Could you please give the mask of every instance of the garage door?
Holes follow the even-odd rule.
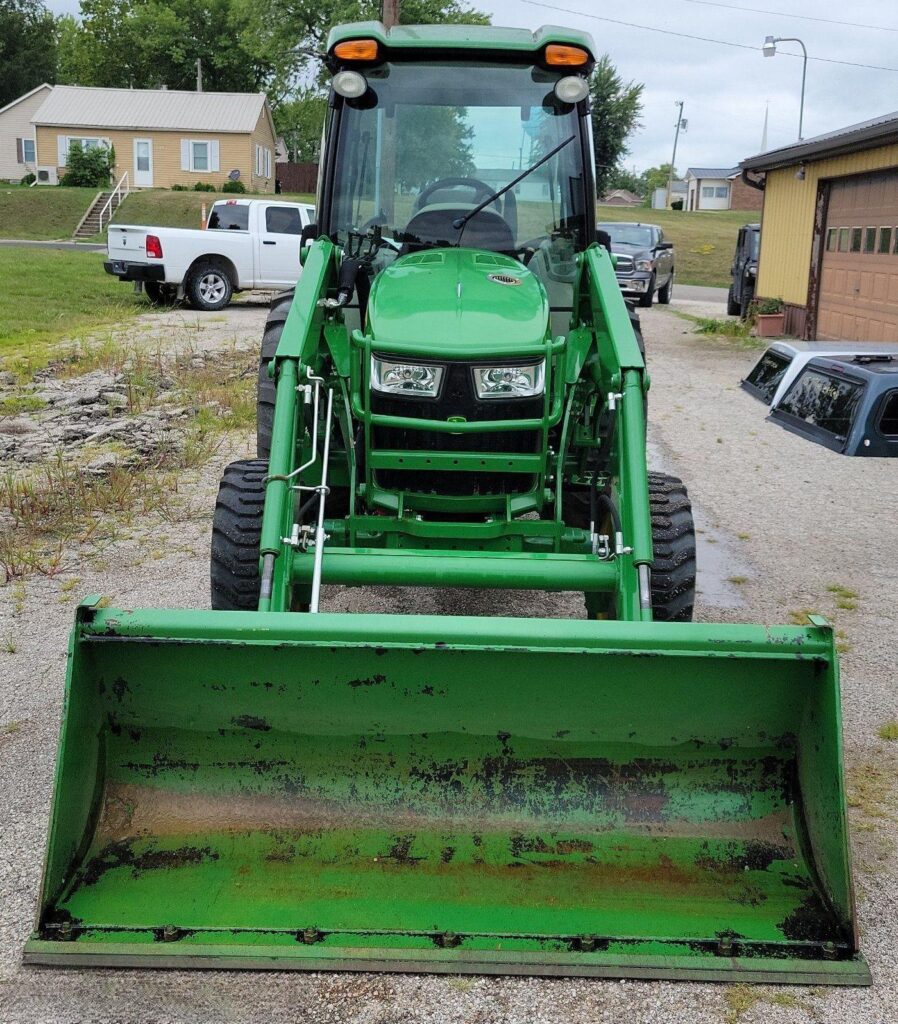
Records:
[[[818,301],[817,338],[874,341],[898,341],[898,170],[864,175],[832,182],[828,206]]]

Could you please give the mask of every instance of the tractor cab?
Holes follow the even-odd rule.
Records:
[[[370,284],[379,272],[421,251],[468,248],[506,258],[480,264],[510,278],[524,266],[538,278],[549,297],[553,315],[552,334],[568,333],[577,255],[595,240],[594,189],[588,107],[588,77],[593,65],[590,38],[584,34],[547,28],[536,33],[461,25],[465,47],[449,46],[444,27],[385,29],[375,22],[336,29],[329,42],[328,60],[333,76],[318,202],[318,235],[325,235],[346,254],[364,257],[358,288],[360,323],[364,323]]]

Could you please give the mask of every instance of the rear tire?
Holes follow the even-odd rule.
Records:
[[[727,302],[727,314],[731,316],[741,316],[741,304],[734,298],[732,285],[728,291]]]
[[[696,556],[695,532],[691,507],[685,485],[679,478],[661,473],[649,473],[649,491],[654,559],[651,576],[651,584],[653,617],[656,621],[692,621],[695,598]]]
[[[228,465],[221,480],[214,513],[211,546],[211,607],[216,610],[257,610],[260,587],[259,558],[262,517],[265,493],[264,480],[267,473],[267,462],[260,460],[241,460]]]
[[[258,458],[267,460],[270,456],[276,389],[275,381],[268,376],[268,364],[275,355],[294,295],[294,289],[278,295],[272,300],[261,345],[257,389],[257,454]]]
[[[658,292],[658,300],[659,304],[666,305],[670,303],[673,292],[674,284],[674,273],[672,269],[670,276],[665,284]]]
[[[646,291],[646,292],[639,296],[637,302],[639,307],[646,308],[651,307],[653,300],[655,289],[655,277],[653,274],[649,282],[649,286]]]
[[[229,303],[233,293],[233,284],[227,272],[215,263],[201,262],[191,269],[186,284],[186,293],[189,303],[195,310],[214,311],[224,309]]]

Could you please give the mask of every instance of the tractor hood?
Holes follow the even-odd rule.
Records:
[[[507,347],[509,354],[539,344],[546,338],[549,308],[546,293],[540,281],[518,261],[492,252],[461,248],[430,249],[404,256],[380,273],[373,284],[368,307],[368,334],[379,344],[420,345],[424,351],[457,359],[476,358],[481,348]]]

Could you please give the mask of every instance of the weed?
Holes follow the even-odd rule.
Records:
[[[843,630],[837,630],[835,634],[836,638],[836,649],[838,653],[843,654],[851,652],[852,646],[847,635]]]
[[[738,1024],[748,1012],[760,1004],[800,1010],[806,1013],[813,1011],[813,1005],[791,992],[776,991],[771,993],[761,987],[744,984],[737,984],[728,987],[725,997],[727,1008],[725,1018],[726,1024]],[[811,997],[817,997],[816,993],[812,992]]]
[[[748,578],[744,576],[739,575],[736,575],[728,577],[728,581],[733,584],[738,585],[743,585],[748,582]]]
[[[745,532],[741,532],[737,534],[737,539],[744,541],[748,541],[751,535]]]
[[[475,983],[473,979],[461,977],[451,977],[448,979],[448,985],[455,989],[463,992],[467,992],[473,989]]]
[[[0,735],[13,735],[21,731],[23,722],[19,720],[15,720],[1,725],[0,728]]]
[[[12,654],[16,654],[18,649],[16,643],[12,636],[8,636],[3,643],[3,649],[5,653]]]
[[[0,399],[0,417],[15,416],[26,413],[39,411],[46,406],[46,402],[34,395],[22,394],[16,394]]]
[[[892,720],[880,726],[877,734],[881,740],[890,742],[894,741],[898,741],[898,721]]]
[[[816,609],[804,608],[791,610],[788,614],[789,622],[795,625],[807,625],[810,616],[820,614]]]
[[[865,817],[876,819],[892,818],[890,811],[893,805],[891,794],[894,783],[894,770],[879,763],[869,761],[855,764],[847,768],[848,788],[847,802],[849,807],[859,810]]]

